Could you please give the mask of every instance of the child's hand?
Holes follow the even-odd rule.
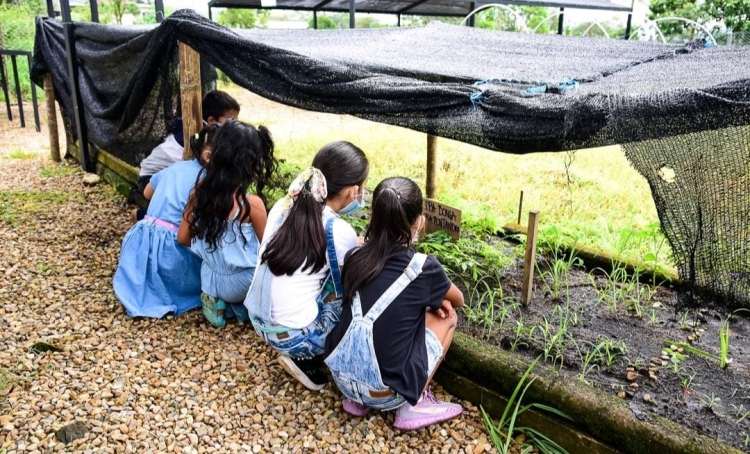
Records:
[[[358,236],[357,239],[358,246],[361,247],[364,245],[365,241],[364,237],[362,236]]]
[[[436,311],[436,314],[439,318],[444,319],[448,318],[452,316],[452,312],[455,310],[452,305],[450,301],[446,299],[443,299],[441,308]]]

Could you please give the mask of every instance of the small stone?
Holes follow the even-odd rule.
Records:
[[[650,394],[644,394],[642,398],[643,398],[643,401],[648,403],[651,402],[651,398]]]
[[[637,383],[632,383],[629,385],[631,389],[636,390],[639,388],[639,384]]]
[[[622,398],[620,399],[625,399],[626,395],[625,391],[620,391],[617,393],[617,397]]]
[[[87,431],[87,429],[84,423],[80,421],[73,422],[75,423],[64,426],[57,430],[55,434],[58,440],[66,444],[70,443],[77,439],[84,437]]]
[[[97,185],[101,180],[101,179],[98,174],[91,173],[87,173],[87,174],[83,176],[82,180],[85,185],[92,186]]]
[[[199,442],[199,440],[198,436],[194,433],[190,433],[189,432],[188,437],[192,446],[197,446]]]
[[[626,375],[627,380],[630,381],[634,381],[637,379],[637,375],[639,375],[634,371],[628,371]]]

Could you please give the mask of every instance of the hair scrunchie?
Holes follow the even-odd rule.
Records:
[[[327,185],[325,177],[319,169],[310,166],[297,176],[290,185],[286,195],[282,200],[282,213],[286,214],[292,206],[294,202],[305,189],[305,187],[309,181],[309,192],[313,197],[316,202],[323,203],[328,195],[327,190]]]

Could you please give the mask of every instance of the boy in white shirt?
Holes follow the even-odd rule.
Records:
[[[181,119],[177,119],[174,133],[169,134],[163,142],[155,148],[140,164],[139,177],[137,183],[138,190],[142,195],[146,186],[150,181],[152,176],[174,163],[182,160],[184,143]],[[202,100],[202,114],[204,125],[216,123],[220,124],[230,118],[238,118],[240,107],[237,101],[227,93],[219,90],[214,90],[205,94]],[[136,222],[144,217],[146,209],[136,209],[134,222]]]

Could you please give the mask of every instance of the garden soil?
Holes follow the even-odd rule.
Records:
[[[546,365],[579,382],[581,386],[592,386],[604,392],[627,400],[631,409],[639,419],[659,415],[744,451],[750,450],[750,323],[745,314],[732,312],[722,307],[691,307],[683,303],[682,295],[669,285],[655,286],[644,284],[641,288],[652,291],[649,302],[644,295],[639,315],[632,301],[608,305],[602,300],[602,292],[619,287],[624,298],[627,284],[607,285],[607,274],[600,270],[588,271],[574,267],[567,275],[567,287],[561,283],[558,298],[554,298],[548,258],[538,255],[532,302],[523,308],[519,305],[524,262],[519,257],[499,275],[504,299],[496,304],[492,324],[466,315],[467,311],[461,311],[460,330],[492,344],[524,356],[530,361],[541,354]],[[704,355],[720,356],[720,331],[728,319],[730,329],[729,358],[732,362],[723,370],[719,360]],[[560,341],[560,348],[550,348],[554,334],[559,333],[561,322],[568,326]],[[468,305],[482,309],[485,303],[476,298],[467,301]],[[506,243],[507,253],[519,255],[519,247]],[[509,308],[501,322],[499,312],[505,306]],[[690,352],[691,347],[705,354]],[[465,289],[465,294],[472,295],[470,289]]]

